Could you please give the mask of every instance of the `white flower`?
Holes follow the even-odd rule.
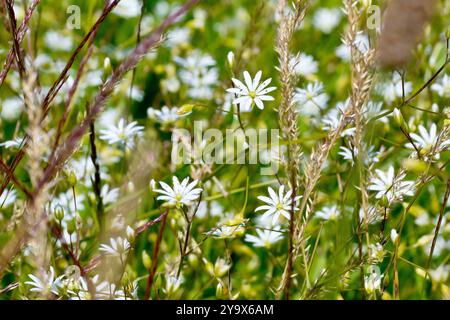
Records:
[[[0,117],[8,121],[13,121],[17,119],[20,115],[23,109],[24,105],[23,100],[19,98],[8,98],[10,99],[5,99],[1,104],[1,110]]]
[[[437,93],[440,97],[445,98],[450,98],[450,76],[446,74],[445,74],[441,80],[435,83],[431,86],[431,89]]]
[[[365,53],[369,50],[370,46],[369,41],[369,39],[367,35],[362,33],[358,33],[355,38],[354,40],[354,44],[359,51],[364,54]],[[348,62],[351,58],[351,50],[350,46],[346,43],[342,43],[336,50],[336,55],[341,59]]]
[[[396,241],[398,237],[398,233],[397,233],[396,229],[391,229],[390,235],[391,241],[395,244]]]
[[[318,62],[314,60],[312,56],[302,53],[299,55],[295,56],[291,58],[290,62],[291,70],[292,68],[297,75],[306,76],[304,77],[314,74],[318,71]]]
[[[389,202],[400,201],[403,199],[403,196],[412,196],[414,193],[414,185],[415,185],[413,181],[402,181],[405,176],[403,172],[395,176],[394,167],[390,166],[387,172],[384,172],[378,169],[375,170],[376,174],[371,180],[371,185],[367,188],[370,190],[377,191],[376,198],[379,199],[386,195]]]
[[[128,251],[131,247],[131,246],[128,240],[119,236],[120,237],[114,238],[110,238],[110,245],[105,244],[101,244],[99,250],[111,255],[116,256],[120,256],[120,257]]]
[[[316,215],[319,218],[326,220],[336,220],[340,215],[341,214],[339,209],[338,209],[336,205],[332,205],[334,206],[324,207],[323,206],[322,210],[317,212]]]
[[[119,195],[119,190],[118,188],[114,188],[110,189],[109,185],[106,184],[102,186],[101,193],[103,204],[108,205],[116,202]]]
[[[23,137],[18,137],[13,140],[8,140],[1,143],[0,144],[1,147],[10,148],[18,148],[21,146],[24,139]]]
[[[205,259],[206,265],[206,269],[209,274],[217,278],[220,278],[224,276],[228,271],[231,267],[231,265],[227,263],[224,259],[220,258],[218,258],[215,263],[214,266],[211,262],[207,262]]]
[[[408,143],[406,145],[407,148],[415,150],[414,145],[418,148],[421,155],[427,155],[431,152],[435,153],[431,156],[439,160],[439,153],[447,149],[450,145],[450,139],[443,141],[439,141],[439,137],[437,133],[437,127],[435,123],[432,124],[429,132],[423,125],[419,125],[418,127],[420,135],[415,133],[411,133],[410,135],[415,145]],[[439,145],[436,144],[439,142]]]
[[[260,82],[262,74],[262,71],[258,71],[253,79],[253,80],[248,72],[244,71],[245,86],[240,80],[233,78],[231,79],[236,87],[225,90],[238,96],[233,102],[233,104],[239,104],[243,110],[249,110],[254,103],[260,110],[264,109],[264,105],[263,101],[272,101],[275,99],[273,97],[266,94],[275,90],[276,90],[276,87],[267,87],[271,82],[272,79],[270,78],[261,83]]]
[[[187,177],[180,183],[177,177],[174,175],[172,179],[173,183],[173,188],[164,182],[158,182],[163,189],[156,189],[153,191],[158,193],[163,194],[157,197],[157,200],[161,200],[165,201],[169,205],[179,207],[183,205],[190,205],[192,201],[197,200],[202,192],[202,188],[194,188],[198,184],[198,180],[195,180],[189,183],[189,177]]]
[[[148,108],[147,113],[148,117],[152,119],[154,118],[157,121],[162,124],[168,125],[169,124],[173,124],[176,120],[180,118],[180,116],[178,113],[179,108],[175,107],[170,108],[166,106],[163,106],[160,110],[152,108]]]
[[[329,98],[327,94],[323,92],[323,84],[320,82],[316,82],[312,83],[308,83],[306,88],[297,88],[296,93],[294,98],[297,103],[299,112],[308,115],[319,115],[320,111],[321,110],[326,108]]]
[[[208,100],[213,98],[213,92],[212,87],[217,84],[218,78],[218,70],[214,67],[216,63],[214,59],[209,55],[201,54],[198,50],[194,50],[186,59],[175,56],[174,60],[183,68],[179,74],[182,82],[188,86],[188,96],[195,99],[206,99]]]
[[[412,91],[412,83],[405,81],[404,86],[403,86],[401,77],[398,73],[394,73],[392,80],[389,84],[379,87],[383,95],[386,102],[390,103],[394,102],[397,98],[402,98],[404,93],[405,99]]]
[[[341,19],[341,13],[340,9],[336,8],[331,9],[325,8],[321,8],[316,11],[313,16],[313,20],[312,22],[314,26],[321,31],[328,34],[338,25]]]
[[[380,243],[375,243],[377,244],[371,244],[369,245],[371,257],[376,263],[379,263],[383,261],[385,253],[383,247]]]
[[[241,235],[245,231],[244,227],[246,223],[235,223],[237,224],[229,225],[222,225],[218,227],[207,233],[213,236],[218,239],[228,239],[237,237]]]
[[[55,273],[54,268],[50,265],[49,272],[44,273],[37,276],[29,273],[28,277],[33,281],[28,281],[24,282],[32,287],[30,291],[34,292],[38,292],[44,296],[50,293],[52,293],[58,296],[59,290],[62,286],[62,282],[63,276],[57,277],[55,280]]]
[[[118,4],[113,10],[112,12],[117,15],[124,18],[131,18],[139,16],[141,12],[141,5],[139,0],[123,0],[118,3]]]
[[[108,129],[104,129],[100,130],[100,139],[107,141],[109,144],[120,143],[124,145],[129,148],[132,148],[134,145],[134,138],[142,136],[142,132],[143,128],[142,126],[138,126],[136,121],[130,123],[126,125],[125,123],[125,119],[121,118],[119,121],[117,126],[111,125],[108,126]]]
[[[285,217],[288,221],[290,218],[290,210],[299,210],[296,206],[298,200],[302,196],[297,196],[292,200],[292,190],[287,191],[284,195],[284,188],[283,184],[279,189],[278,194],[270,187],[268,187],[270,198],[265,196],[258,196],[258,199],[266,203],[266,205],[260,206],[255,209],[256,212],[263,210],[265,211],[263,215],[264,217],[272,216],[272,220],[274,223],[279,220],[281,215]],[[295,201],[293,205],[293,200]]]
[[[4,190],[4,191],[0,196],[0,209],[3,208],[9,207],[10,205],[14,203],[17,197],[17,193],[16,190],[12,189],[13,190]]]
[[[176,47],[190,42],[190,29],[182,27],[180,28],[175,28],[168,32],[167,37],[166,45],[170,48]]]
[[[382,276],[381,276],[375,272],[371,272],[370,274],[365,276],[364,279],[364,283],[365,289],[368,294],[372,294],[378,290],[380,290]]]
[[[65,51],[69,51],[71,50],[73,45],[71,37],[67,36],[55,31],[48,31],[45,35],[44,39],[45,43],[50,49],[55,50]]]
[[[279,231],[281,230],[280,226],[276,226],[269,230],[265,229],[265,230],[256,229],[257,236],[247,234],[245,237],[245,241],[252,243],[256,247],[264,247],[268,249],[275,243],[282,239],[283,237],[283,233]]]
[[[430,275],[433,280],[434,281],[438,283],[446,283],[450,269],[450,266],[448,265],[442,265],[437,268],[437,269],[429,271]]]
[[[180,275],[180,277],[178,277],[171,275],[166,275],[165,280],[166,280],[165,293],[169,296],[171,296],[177,292],[180,288],[182,283],[183,283],[183,279]]]

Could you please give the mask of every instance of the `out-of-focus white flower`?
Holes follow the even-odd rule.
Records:
[[[364,54],[365,53],[369,50],[370,46],[369,41],[369,39],[367,35],[362,33],[358,33],[355,38],[354,43],[354,44],[359,51]],[[346,43],[342,43],[336,50],[336,56],[345,61],[350,61],[351,57],[351,50],[350,46]]]
[[[48,47],[53,50],[68,51],[72,49],[73,45],[72,38],[55,31],[48,31],[45,35],[44,40],[47,46]]]
[[[0,196],[0,209],[9,207],[10,205],[14,203],[17,197],[17,191],[13,189],[11,190],[5,190]]]
[[[108,205],[116,202],[119,195],[119,190],[118,188],[114,188],[110,189],[110,186],[106,184],[102,186],[101,193],[103,204]]]
[[[375,243],[377,244],[371,244],[369,245],[371,258],[377,263],[381,263],[383,261],[385,253],[383,247],[380,243]]]
[[[394,73],[392,80],[389,84],[379,86],[378,90],[380,90],[384,98],[387,103],[392,103],[397,99],[403,97],[403,93],[407,97],[412,91],[412,83],[405,81],[403,85],[402,78],[398,73]]]
[[[391,229],[390,235],[391,239],[391,241],[395,244],[396,241],[398,237],[398,233],[397,233],[396,229]]]
[[[316,214],[317,217],[326,220],[336,220],[340,215],[341,214],[339,209],[338,209],[336,205],[332,205],[332,206],[327,207],[323,207],[320,211],[319,210]]]
[[[224,259],[220,258],[218,258],[215,263],[214,266],[212,263],[205,260],[205,264],[207,272],[214,277],[219,278],[223,277],[228,271],[231,267],[231,265],[227,263]]]
[[[18,148],[22,145],[24,138],[22,137],[18,137],[13,140],[8,140],[1,143],[0,144],[1,147],[10,148]]]
[[[175,28],[168,32],[167,37],[167,41],[164,41],[166,45],[171,48],[183,45],[189,43],[190,39],[190,29],[183,27],[179,27],[181,28]]]
[[[290,212],[292,209],[295,211],[299,209],[296,207],[298,199],[302,196],[296,196],[293,200],[292,195],[292,189],[284,193],[285,186],[281,185],[278,191],[278,195],[271,187],[268,187],[268,190],[270,197],[262,196],[258,196],[258,199],[266,203],[266,205],[260,206],[255,209],[256,212],[261,210],[265,211],[263,216],[267,217],[271,216],[274,223],[278,221],[281,215],[285,217],[288,221],[290,218]]]
[[[299,55],[295,56],[291,58],[290,63],[291,67],[297,75],[306,76],[304,77],[309,76],[315,74],[318,70],[318,62],[314,60],[312,56],[302,53]]]
[[[0,117],[8,121],[13,121],[17,119],[20,115],[23,109],[24,104],[21,98],[9,98],[4,100],[3,100],[1,104],[1,110]]]
[[[296,93],[294,98],[297,103],[298,109],[299,112],[306,115],[316,116],[320,114],[320,111],[326,108],[329,98],[327,94],[323,92],[324,88],[322,82],[315,82],[313,83],[308,83],[306,88],[297,88]]]
[[[216,85],[218,80],[218,71],[215,66],[216,62],[210,55],[205,55],[195,49],[187,58],[175,57],[174,60],[183,68],[179,73],[182,82],[188,86],[188,94],[191,98],[198,99],[212,99],[213,95],[212,87]]]
[[[184,280],[182,276],[178,277],[177,277],[173,275],[166,275],[165,279],[166,281],[165,290],[164,290],[166,294],[170,297],[176,293],[180,288]]]
[[[120,237],[114,238],[110,238],[110,245],[105,244],[101,244],[99,250],[111,255],[116,256],[122,257],[125,253],[127,253],[131,246],[128,240],[119,236]]]
[[[402,201],[404,196],[411,196],[414,194],[415,184],[413,181],[403,181],[406,173],[402,173],[396,176],[395,174],[394,167],[390,166],[387,172],[384,172],[378,169],[375,170],[376,175],[371,180],[371,184],[368,188],[368,190],[377,191],[376,198],[379,199],[386,195],[389,202]]]
[[[446,74],[437,82],[435,83],[431,86],[431,89],[437,93],[440,97],[445,98],[450,98],[450,76]]]
[[[237,87],[226,89],[227,92],[235,94],[237,97],[233,102],[233,104],[239,104],[242,109],[246,110],[250,109],[253,104],[256,104],[257,107],[262,110],[264,109],[264,105],[263,101],[272,101],[275,99],[273,97],[267,94],[277,89],[274,87],[267,87],[271,82],[272,79],[270,78],[261,83],[260,82],[262,75],[262,71],[258,71],[253,79],[247,71],[244,71],[245,84],[238,79],[232,78],[233,83]]]
[[[45,296],[51,293],[58,296],[59,291],[62,286],[62,282],[63,276],[55,278],[55,273],[54,268],[50,265],[49,271],[43,274],[36,275],[30,274],[27,276],[33,281],[27,281],[24,283],[31,286],[30,291],[39,293]]]
[[[124,145],[128,148],[132,148],[134,145],[134,141],[135,137],[139,137],[142,136],[142,131],[144,127],[137,125],[136,120],[128,124],[125,124],[125,119],[121,118],[119,121],[117,126],[113,125],[109,125],[108,129],[104,129],[100,130],[100,139],[107,141],[110,144],[120,143]]]
[[[165,125],[173,124],[174,122],[180,118],[180,116],[178,113],[179,109],[178,107],[174,107],[170,108],[166,106],[163,106],[160,110],[153,108],[148,108],[147,110],[147,114],[150,119],[154,119],[158,122]]]
[[[429,273],[433,281],[434,281],[437,283],[446,283],[446,281],[447,281],[450,269],[450,266],[448,265],[440,265],[439,267],[433,270],[430,270]]]
[[[337,8],[320,8],[314,13],[312,22],[314,27],[315,27],[324,33],[330,33],[337,27],[340,22],[342,14],[341,10]]]
[[[121,0],[113,10],[112,13],[124,18],[131,18],[139,16],[141,13],[141,5],[139,0]]]
[[[173,188],[164,182],[158,182],[163,189],[156,189],[153,191],[162,194],[156,198],[157,200],[161,200],[166,202],[169,206],[173,206],[180,207],[184,205],[188,206],[194,201],[198,199],[203,190],[200,188],[195,188],[198,183],[198,180],[195,180],[189,183],[189,177],[187,177],[180,183],[177,177],[174,175],[172,179],[173,183]]]
[[[368,294],[372,294],[379,290],[380,290],[381,284],[382,276],[374,272],[369,273],[371,274],[365,276],[364,279],[364,283],[365,289]]]
[[[252,235],[248,234],[245,237],[245,241],[252,243],[255,247],[264,247],[268,249],[275,243],[282,239],[283,238],[283,234],[281,231],[281,227],[279,226],[275,226],[271,230],[263,229],[265,230],[257,229],[256,230],[257,236]]]

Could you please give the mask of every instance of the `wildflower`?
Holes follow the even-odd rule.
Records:
[[[437,93],[440,97],[445,98],[450,98],[450,76],[446,74],[445,74],[441,80],[435,83],[431,86],[431,89]]]
[[[147,114],[149,118],[154,119],[160,123],[164,125],[168,125],[172,124],[181,117],[178,113],[179,109],[180,108],[174,107],[170,108],[166,106],[164,106],[159,110],[152,108],[147,109]]]
[[[365,289],[368,294],[372,294],[381,289],[381,282],[382,276],[375,272],[370,272],[369,275],[364,276],[364,283]]]
[[[266,229],[262,230],[260,229],[256,229],[257,236],[247,234],[245,237],[245,241],[252,243],[255,247],[264,247],[268,249],[275,243],[282,239],[284,235],[280,231],[280,226],[275,226],[272,230],[268,230]]]
[[[370,190],[377,191],[376,198],[380,199],[384,196],[386,196],[389,202],[400,201],[403,199],[403,196],[412,196],[414,193],[414,181],[402,181],[406,173],[402,172],[396,176],[395,175],[393,166],[390,166],[387,172],[384,172],[378,169],[375,170],[376,176],[371,179],[371,185],[367,188]]]
[[[209,274],[217,278],[220,278],[224,276],[228,271],[231,267],[224,259],[220,258],[218,258],[215,263],[214,265],[210,262],[205,261],[206,265],[206,269]]]
[[[174,175],[172,179],[173,183],[173,188],[164,182],[158,182],[163,189],[156,189],[153,191],[158,193],[163,194],[157,197],[157,200],[161,200],[165,201],[170,206],[174,206],[179,208],[185,205],[187,206],[191,204],[192,201],[197,200],[202,192],[202,188],[195,188],[198,183],[198,180],[195,180],[189,183],[189,177],[187,177],[180,183],[177,177]]]
[[[439,267],[433,270],[430,270],[429,273],[433,281],[434,281],[437,283],[446,283],[446,281],[447,281],[450,269],[450,266],[446,265],[440,265]]]
[[[1,147],[4,147],[8,149],[11,148],[18,148],[22,145],[24,138],[20,137],[18,137],[13,140],[8,140],[1,143],[0,144]]]
[[[313,115],[319,115],[320,111],[326,108],[329,98],[327,94],[323,92],[323,84],[320,82],[315,82],[313,83],[308,83],[306,88],[297,88],[294,98],[298,105],[299,112],[312,116]]]
[[[60,51],[69,51],[73,48],[72,38],[55,31],[48,31],[45,35],[44,39],[45,43],[50,49]]]
[[[1,104],[1,110],[0,114],[1,118],[6,120],[8,121],[12,121],[17,120],[17,119],[20,115],[24,107],[24,103],[22,99],[16,97],[14,98],[9,98],[4,100]]]
[[[265,210],[263,216],[267,217],[272,215],[272,221],[274,222],[278,221],[281,215],[285,217],[288,221],[290,218],[290,210],[299,210],[296,206],[298,200],[302,196],[297,196],[292,200],[292,190],[287,191],[285,195],[284,188],[283,184],[279,189],[278,194],[270,187],[268,187],[270,198],[265,196],[258,196],[258,199],[266,203],[266,205],[260,206],[254,210],[257,211]]]
[[[314,60],[312,56],[302,53],[299,55],[295,56],[291,58],[290,63],[291,67],[297,75],[305,76],[306,77],[315,74],[318,70],[318,62]]]
[[[418,128],[420,134],[412,133],[410,135],[414,143],[414,145],[411,143],[406,144],[407,148],[415,150],[414,146],[419,149],[420,154],[427,159],[431,156],[431,158],[439,159],[439,153],[447,149],[450,145],[450,138],[442,142],[440,138],[437,134],[437,127],[435,123],[432,124],[429,132],[423,125],[419,125]]]
[[[262,71],[258,71],[253,79],[253,80],[248,72],[244,71],[245,86],[240,80],[233,78],[231,79],[236,87],[225,90],[238,96],[233,102],[233,104],[239,104],[243,110],[249,110],[254,103],[257,107],[262,110],[264,109],[264,105],[263,101],[272,101],[275,99],[273,97],[266,94],[275,90],[276,90],[276,87],[267,87],[271,82],[272,79],[270,78],[261,83],[260,82],[262,74]]]
[[[122,257],[122,255],[126,253],[131,247],[131,246],[128,240],[119,236],[120,237],[114,238],[110,238],[110,245],[105,244],[101,244],[99,250],[104,252],[113,256],[117,256]]]
[[[312,22],[314,27],[327,34],[331,32],[340,23],[341,17],[341,11],[337,8],[331,8],[333,9],[326,8],[322,8],[317,10],[313,16],[313,20]]]
[[[119,195],[119,190],[118,188],[114,188],[110,189],[109,185],[106,184],[102,186],[101,193],[102,200],[105,205],[111,204],[116,202]]]
[[[365,223],[366,219],[366,214],[367,216],[367,223],[369,224],[373,224],[383,219],[383,215],[379,213],[379,212],[375,206],[371,205],[369,205],[367,209],[367,212],[364,211],[364,208],[360,208],[359,213],[359,219],[361,223]]]
[[[319,218],[326,220],[336,220],[340,215],[341,214],[336,205],[331,206],[322,208],[322,210],[317,212],[316,215]]]
[[[375,243],[377,244],[371,244],[369,245],[371,258],[375,261],[373,262],[379,263],[383,261],[385,253],[383,247],[380,243]]]
[[[13,189],[9,190],[5,190],[0,196],[0,209],[8,207],[16,201],[17,195],[17,191]]]
[[[402,78],[398,73],[394,73],[392,80],[389,84],[379,87],[379,90],[382,90],[384,98],[387,103],[393,103],[397,98],[402,98],[404,94],[406,98],[412,91],[412,83],[407,81],[403,82]]]
[[[189,88],[187,93],[189,97],[196,99],[209,99],[213,98],[213,92],[212,87],[218,82],[218,70],[215,66],[216,62],[211,56],[202,54],[197,50],[185,59],[178,57],[174,60],[183,68],[180,72],[180,77],[183,83],[185,83]]]
[[[396,229],[391,229],[390,235],[391,241],[395,244],[396,241],[398,237],[398,233],[397,233]]]
[[[113,13],[123,18],[131,18],[139,16],[141,12],[141,5],[139,0],[124,0],[120,2],[119,2],[112,12]]]
[[[100,134],[100,139],[107,141],[109,144],[120,143],[124,145],[129,148],[132,148],[134,145],[134,138],[142,136],[142,132],[143,128],[142,126],[138,126],[136,120],[128,124],[125,124],[125,119],[121,118],[119,121],[117,126],[109,125],[107,129],[100,130],[101,136]]]
[[[222,225],[214,229],[208,233],[218,239],[228,239],[235,238],[240,236],[244,233],[245,229],[244,228],[244,224],[240,223],[233,225]]]
[[[356,36],[354,40],[354,44],[358,51],[363,54],[367,52],[370,48],[369,39],[367,35],[360,32]],[[349,44],[344,41],[344,43],[339,46],[336,50],[336,55],[341,59],[346,62],[350,61],[351,57],[351,49],[349,45]]]
[[[55,273],[54,269],[51,265],[48,272],[36,276],[32,274],[27,275],[32,281],[24,282],[32,287],[30,291],[34,292],[38,292],[44,296],[50,293],[52,293],[58,296],[59,290],[62,286],[62,282],[63,276],[55,278]]]
[[[165,291],[164,289],[165,292],[168,296],[169,297],[173,296],[180,288],[182,283],[183,283],[183,276],[177,277],[173,275],[166,275],[165,281],[166,279]]]

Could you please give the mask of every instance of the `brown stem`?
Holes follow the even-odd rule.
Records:
[[[158,236],[156,241],[155,248],[153,254],[152,260],[152,264],[149,271],[149,276],[147,281],[146,292],[145,290],[144,300],[148,300],[150,297],[151,290],[156,272],[158,256],[160,251],[160,246],[165,228],[169,211],[169,209],[168,208],[162,217],[162,220]]]

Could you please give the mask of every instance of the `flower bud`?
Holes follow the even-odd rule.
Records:
[[[142,259],[143,265],[144,265],[146,269],[150,269],[152,264],[151,258],[150,257],[144,249],[142,252]]]
[[[62,221],[64,217],[64,210],[61,206],[57,206],[54,211],[54,215],[55,217],[58,221]]]
[[[227,60],[230,68],[233,68],[235,60],[235,56],[233,52],[231,51],[229,52],[228,52],[227,56]]]

